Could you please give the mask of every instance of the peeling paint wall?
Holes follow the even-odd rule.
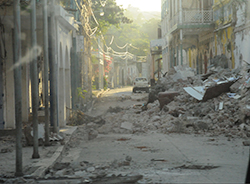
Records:
[[[235,31],[235,46],[234,50],[235,60],[235,66],[236,68],[241,67],[244,61],[250,63],[250,54],[249,50],[250,36],[250,26],[249,13],[250,8],[249,3],[246,5],[240,6],[237,12],[237,19]]]
[[[233,12],[233,8],[230,4],[230,0],[215,0],[215,3],[213,9],[214,13],[215,29],[215,34],[214,38],[215,44],[215,56],[218,55],[225,55],[228,59],[228,64],[229,68],[235,68],[235,63],[234,50],[235,46],[234,39],[234,35]]]
[[[236,68],[242,66],[243,59],[244,60],[250,63],[250,55],[249,48],[250,38],[250,34],[249,30],[242,30],[244,31],[237,32],[235,35],[235,48],[234,52],[235,54],[235,62]]]

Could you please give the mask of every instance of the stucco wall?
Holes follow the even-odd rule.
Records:
[[[235,31],[235,46],[234,50],[235,60],[235,67],[237,68],[242,66],[243,62],[243,60],[249,63],[250,63],[250,54],[249,50],[250,36],[250,19],[249,21],[250,15],[250,4],[248,1],[247,5],[244,5],[240,7],[239,8],[237,11],[237,19]]]
[[[12,39],[12,31],[10,27],[6,27],[5,29],[6,31],[5,37],[7,41],[6,43],[7,55],[7,60],[4,61],[5,74],[4,81],[4,112],[5,128],[15,128],[15,114],[14,87],[14,73],[12,68],[13,66],[13,58]]]
[[[61,127],[65,127],[68,119],[69,117],[69,110],[71,107],[71,100],[70,79],[70,50],[72,46],[72,31],[64,26],[63,26],[58,20],[56,24],[57,36],[57,44],[58,72],[58,81],[57,85],[58,93],[58,112],[59,110],[58,116],[59,126]]]
[[[236,68],[237,68],[243,65],[242,64],[243,60],[248,61],[246,62],[250,63],[250,54],[249,50],[250,36],[250,31],[248,30],[243,30],[241,31],[236,33],[235,36],[235,48],[234,52],[235,56],[235,62]]]

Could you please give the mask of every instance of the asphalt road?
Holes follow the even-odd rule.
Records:
[[[114,108],[118,106],[121,107],[129,107],[135,104],[139,103],[143,103],[147,102],[148,93],[143,92],[141,93],[133,93],[132,90],[133,87],[129,86],[128,87],[118,88],[112,89],[104,92],[101,96],[101,97],[96,100],[90,112],[88,112],[89,115],[94,116],[98,116],[104,114],[109,108],[110,107]]]
[[[66,162],[70,160],[75,163],[86,162],[91,163],[95,166],[99,167],[105,165],[109,166],[108,172],[116,175],[137,174],[143,175],[143,179],[138,183],[211,183],[215,184],[220,183],[228,183],[237,184],[244,183],[248,158],[248,147],[243,147],[241,139],[236,139],[229,141],[224,137],[211,137],[195,135],[176,134],[166,135],[153,132],[146,135],[123,135],[119,134],[99,135],[96,139],[87,142],[83,141],[70,151],[72,153],[63,158],[62,162]],[[131,157],[130,165],[115,166],[114,163],[121,163],[125,160],[127,156]]]
[[[244,184],[249,154],[249,147],[243,146],[244,139],[237,138],[229,140],[227,137],[210,137],[209,135],[167,134],[160,134],[156,132],[151,132],[146,134],[99,134],[96,139],[89,141],[83,140],[79,142],[69,150],[67,155],[62,158],[62,162],[80,163],[84,162],[89,163],[96,168],[105,168],[105,172],[109,174],[122,175],[143,175],[143,179],[137,183],[211,183],[215,184],[220,183]],[[112,105],[127,106],[139,101],[134,99],[143,99],[147,94],[140,93],[135,95],[129,90],[133,88],[123,88],[110,91],[104,94],[100,101],[95,106],[95,113]],[[129,96],[133,99],[123,101],[119,98],[122,96]],[[127,157],[132,160],[128,164],[123,164]]]

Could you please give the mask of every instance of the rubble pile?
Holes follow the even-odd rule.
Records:
[[[74,126],[82,125],[87,124],[90,122],[92,122],[96,124],[101,125],[105,124],[105,120],[100,116],[94,117],[90,116],[79,110],[77,110],[72,112],[68,122],[67,125]]]
[[[102,116],[94,117],[89,116],[81,112],[75,112],[71,119],[69,125],[84,125],[87,133],[91,139],[100,134],[116,133],[129,134],[146,133],[149,131],[156,131],[160,133],[209,133],[213,136],[220,135],[224,135],[230,138],[235,137],[241,137],[245,138],[250,136],[249,132],[250,128],[250,67],[246,66],[241,69],[232,70],[218,66],[210,69],[206,75],[195,75],[191,68],[177,67],[160,80],[152,89],[148,96],[148,100],[144,103],[137,101],[138,103],[128,108],[114,107],[110,107],[108,111]]]
[[[8,153],[13,152],[15,143],[15,137],[11,136],[1,136],[0,139],[0,154],[4,153]]]
[[[250,74],[248,69],[242,70],[231,70],[218,67],[208,72],[210,73],[205,76],[200,75],[192,76],[188,76],[184,81],[182,77],[175,81],[173,76],[176,76],[176,73],[165,77],[152,89],[147,103],[139,105],[135,105],[129,109],[116,112],[107,113],[104,118],[106,122],[105,124],[96,130],[100,133],[145,133],[148,131],[156,131],[162,133],[171,133],[175,132],[180,133],[196,133],[200,134],[206,132],[212,135],[220,135],[222,134],[230,138],[233,137],[249,137],[250,123],[250,94],[248,90],[250,87]],[[166,91],[178,91],[179,95],[174,97],[174,99],[160,108],[159,98],[158,93]],[[206,98],[197,99],[196,96],[184,88],[196,89],[194,88],[199,85],[200,91],[196,90],[197,94],[201,94]]]

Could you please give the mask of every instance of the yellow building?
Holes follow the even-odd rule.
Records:
[[[244,20],[246,21],[250,19],[244,18],[246,4],[242,3],[244,0],[239,1],[231,0],[162,0],[162,38],[166,39],[166,44],[163,48],[163,65],[166,71],[170,68],[179,65],[186,65],[195,69],[196,69],[197,73],[206,73],[210,60],[216,56],[225,55],[228,60],[228,67],[233,69],[239,65],[238,57],[249,58],[243,53],[241,57],[237,55],[237,48],[241,48],[240,46],[242,42],[240,39],[241,31],[240,26],[237,27],[237,20],[243,22],[241,27],[245,25]],[[239,34],[236,42],[235,34]],[[236,28],[239,32],[235,32]]]
[[[166,44],[163,48],[163,66],[166,71],[170,68],[180,65],[187,65],[197,70],[197,73],[205,73],[208,60],[209,47],[210,43],[214,36],[213,32],[214,28],[213,19],[213,0],[162,0],[162,37],[166,40]]]
[[[215,28],[214,33],[215,51],[215,55],[219,55],[224,54],[229,60],[228,64],[230,68],[235,68],[234,47],[234,28],[235,22],[234,13],[235,11],[233,10],[234,6],[232,5],[234,5],[232,0],[214,0],[214,4],[213,8],[214,16]]]

